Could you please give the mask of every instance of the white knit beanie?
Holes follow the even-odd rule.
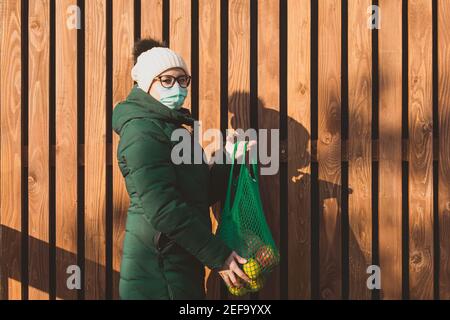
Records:
[[[143,53],[137,58],[137,61],[131,72],[132,78],[144,92],[148,92],[151,84],[154,78],[163,72],[169,69],[178,67],[184,69],[187,75],[191,75],[186,64],[182,57],[169,48],[161,47],[155,47]]]

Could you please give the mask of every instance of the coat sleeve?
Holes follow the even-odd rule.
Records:
[[[151,224],[155,229],[164,233],[179,245],[184,248],[210,269],[217,269],[221,267],[232,251],[220,238],[216,237],[208,227],[200,221],[198,209],[190,205],[185,201],[177,188],[176,175],[174,165],[171,160],[171,145],[156,135],[147,135],[136,139],[122,150],[122,154],[143,207],[145,220]]]

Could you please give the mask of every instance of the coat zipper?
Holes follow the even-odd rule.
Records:
[[[173,294],[172,289],[164,273],[163,264],[163,258],[161,253],[159,252],[158,254],[159,266],[161,270],[163,277],[167,286],[168,291],[170,300],[174,300],[174,298]]]

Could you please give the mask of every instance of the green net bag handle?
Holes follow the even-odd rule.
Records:
[[[258,185],[259,183],[259,179],[257,161],[256,156],[252,156],[254,157],[251,159],[249,159],[249,164],[250,164],[253,171],[253,178]],[[246,140],[244,147],[244,152],[243,157],[244,162],[243,163],[245,166],[246,153],[252,154],[251,152],[247,151],[247,147],[248,143]]]
[[[225,207],[229,209],[231,206],[230,207],[231,197],[231,191],[233,183],[233,176],[235,163],[235,159],[239,141],[235,143],[233,152],[232,157],[232,163],[228,184],[226,198],[225,203]],[[249,161],[251,164],[253,171],[253,177],[256,183],[259,184],[258,169],[256,158],[257,157],[253,157],[253,161]],[[244,169],[244,165],[246,165],[246,158],[248,141],[245,141],[244,150],[242,157],[243,157],[243,161],[242,165],[240,169],[239,175],[243,174]]]

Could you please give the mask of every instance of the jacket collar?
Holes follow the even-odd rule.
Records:
[[[191,116],[190,110],[186,108],[182,108],[179,110],[172,110],[157,100],[152,96],[146,93],[136,85],[132,89],[126,100],[120,103],[114,108],[112,116],[112,127],[115,132],[119,134],[126,123],[132,119],[141,118],[150,118],[172,123],[178,126],[184,124],[192,127],[196,120]]]
[[[182,108],[179,110],[172,110],[166,106],[149,94],[145,92],[136,85],[134,85],[128,97],[127,98],[127,102],[131,102],[142,108],[149,113],[154,117],[171,122],[179,124],[186,124],[192,126],[195,120],[192,116],[190,110],[186,108]]]

